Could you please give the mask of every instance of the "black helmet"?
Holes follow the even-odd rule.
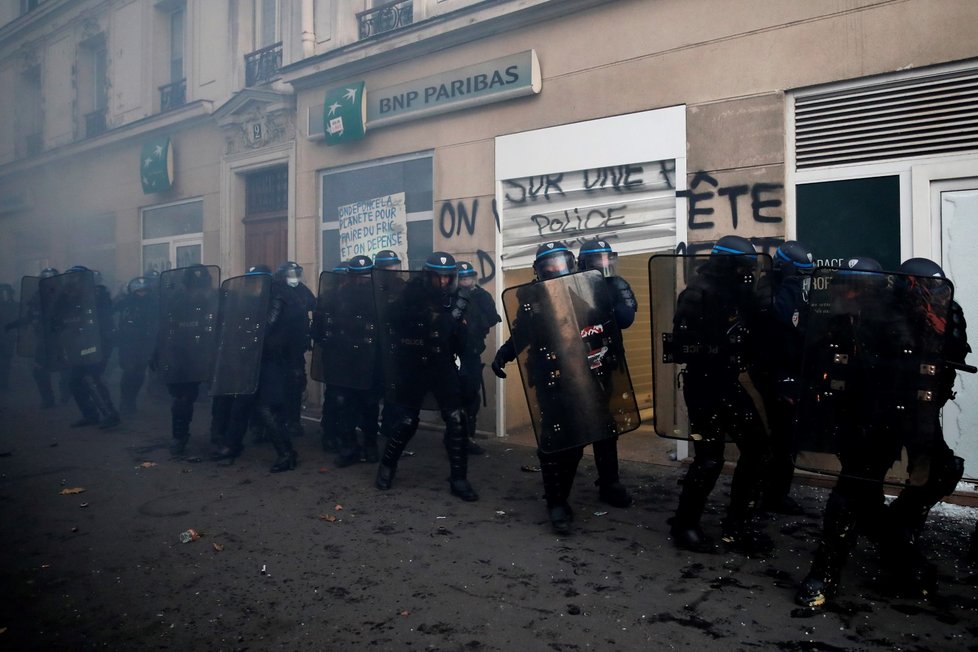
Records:
[[[933,277],[946,278],[944,271],[937,263],[929,259],[920,257],[915,257],[904,261],[899,267],[897,271],[904,274],[925,277]]]
[[[474,286],[478,275],[477,272],[470,262],[463,261],[458,261],[458,277],[460,285],[468,287]]]
[[[744,254],[755,255],[758,253],[750,241],[746,238],[734,235],[727,235],[720,238],[714,245],[711,251],[711,255],[731,255]]]
[[[136,277],[127,284],[127,293],[132,294],[138,291],[148,291],[152,286],[152,282],[147,277]]]
[[[350,259],[346,266],[348,273],[352,275],[369,275],[374,267],[374,263],[369,256],[363,255],[357,255]]]
[[[374,265],[379,269],[400,269],[402,262],[397,253],[392,250],[381,250],[374,255]]]
[[[537,280],[545,280],[570,274],[574,272],[575,259],[573,255],[562,242],[553,241],[542,244],[538,247],[533,265],[534,272]]]
[[[42,269],[39,275],[41,279],[42,278],[48,278],[59,275],[61,273],[55,268],[51,267],[47,267]]]
[[[424,264],[424,271],[427,278],[429,287],[444,293],[451,293],[455,291],[457,283],[457,264],[455,258],[447,252],[436,251],[428,256]]]
[[[774,255],[773,265],[775,270],[779,271],[786,275],[803,274],[810,274],[814,269],[814,259],[811,249],[806,245],[796,240],[789,240],[782,243],[777,249]]]
[[[66,270],[66,273],[70,273],[87,272],[91,270],[83,265],[75,265]]]
[[[297,285],[302,276],[303,269],[298,263],[291,261],[287,261],[279,265],[274,275],[276,279],[290,281],[289,285]]]
[[[208,268],[201,264],[195,264],[187,268],[183,273],[183,277],[182,281],[185,288],[190,289],[205,289],[210,287],[212,280],[210,272]]]
[[[598,270],[606,277],[615,276],[614,264],[617,259],[617,254],[606,240],[598,239],[589,239],[582,243],[578,254],[577,263],[578,271]]]
[[[272,275],[272,271],[268,266],[263,264],[259,264],[251,267],[247,269],[246,275]]]

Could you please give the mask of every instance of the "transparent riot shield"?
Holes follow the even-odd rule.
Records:
[[[310,375],[313,379],[331,385],[361,390],[368,389],[374,386],[378,360],[378,338],[377,319],[371,275],[343,274],[325,271],[320,274],[317,304],[313,320],[313,349]]]
[[[42,333],[47,360],[47,367],[52,370],[61,370],[76,366],[101,363],[104,353],[99,322],[94,275],[91,270],[69,272],[40,280],[39,287],[42,321]]]
[[[449,337],[452,331],[451,317],[435,294],[426,285],[426,275],[423,271],[373,270],[373,286],[378,325],[385,401],[410,408],[432,410],[439,408],[433,393],[440,383],[457,383],[457,371]]]
[[[217,351],[210,391],[212,395],[243,395],[255,393],[258,387],[263,345],[266,332],[270,298],[271,276],[266,274],[248,274],[228,279],[221,284]]]
[[[600,271],[590,271],[513,287],[504,291],[503,300],[537,442],[542,451],[552,452],[580,446],[628,432],[640,426],[640,416],[625,357],[621,333],[614,317],[613,298]]]
[[[219,266],[194,265],[165,271],[160,276],[159,330],[157,344],[158,370],[165,383],[204,382],[210,380],[217,348],[218,318],[221,274]]]
[[[954,289],[946,279],[907,276],[899,274],[818,268],[813,276],[795,438],[795,466],[810,471],[835,475],[842,473],[871,480],[904,483],[907,474],[902,452],[907,444],[932,441],[939,436],[938,382],[943,371],[944,334]],[[927,468],[914,469],[914,483],[926,481]],[[880,474],[889,465],[884,477]]]
[[[771,259],[766,255],[684,255],[662,254],[649,258],[649,274],[652,332],[653,408],[655,431],[661,437],[685,439],[691,436],[681,375],[682,367],[728,369],[745,368],[753,344],[749,336],[753,319],[770,308],[772,302]]]
[[[19,356],[33,359],[43,366],[43,347],[39,288],[40,277],[24,276],[21,281],[20,298],[17,333],[17,346],[16,351]]]

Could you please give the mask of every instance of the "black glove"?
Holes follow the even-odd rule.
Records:
[[[497,353],[491,365],[491,369],[496,376],[504,380],[507,376],[506,372],[503,369],[506,363],[498,353]]]

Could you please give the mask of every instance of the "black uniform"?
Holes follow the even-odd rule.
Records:
[[[450,461],[450,487],[452,494],[468,501],[478,500],[478,496],[467,481],[467,453],[465,443],[465,414],[462,404],[461,384],[454,358],[463,354],[467,337],[464,319],[464,306],[459,305],[454,295],[437,284],[447,277],[454,279],[456,265],[453,256],[436,251],[429,257],[424,275],[411,278],[405,286],[398,302],[389,309],[393,338],[394,355],[399,357],[389,369],[404,376],[386,379],[387,384],[395,383],[397,390],[385,396],[385,428],[389,428],[389,438],[381,459],[376,479],[377,488],[390,489],[400,455],[417,430],[422,402],[428,391],[433,394],[445,423],[444,442]],[[442,268],[449,274],[441,275]],[[397,415],[393,420],[387,415]]]
[[[74,365],[69,369],[69,387],[83,418],[71,425],[78,426],[99,424],[101,428],[106,429],[116,426],[120,423],[119,415],[114,406],[108,389],[102,379],[113,344],[114,335],[112,325],[112,300],[105,285],[96,285],[96,309],[99,326],[101,359],[98,363]]]
[[[465,314],[467,336],[465,346],[460,358],[459,374],[462,385],[463,406],[465,410],[467,446],[470,453],[477,453],[479,449],[472,440],[475,434],[477,417],[482,401],[483,377],[484,364],[481,357],[486,347],[485,342],[491,328],[501,321],[492,296],[484,289],[476,285],[469,288],[460,288],[459,294],[468,301]]]
[[[694,459],[685,477],[676,513],[671,520],[671,531],[677,546],[694,550],[713,549],[698,525],[707,500],[723,468],[725,443],[728,437],[736,443],[740,456],[732,479],[730,503],[723,524],[723,541],[749,551],[770,543],[752,530],[749,523],[761,494],[760,478],[768,458],[767,436],[755,405],[740,381],[751,351],[751,334],[759,314],[750,278],[736,268],[744,257],[714,253],[678,298],[674,322],[674,335],[683,341],[719,353],[715,355],[692,356],[685,360],[678,354],[675,361],[686,363],[681,379],[692,432],[700,436],[693,440]]]
[[[305,336],[304,346],[291,347],[290,352],[292,358],[289,362],[287,393],[284,416],[286,428],[291,436],[300,436],[303,432],[301,421],[302,400],[307,384],[307,377],[305,361],[305,354],[309,349],[308,337]],[[300,281],[295,287],[288,286],[288,291],[292,296],[291,301],[298,305],[306,321],[306,333],[308,333],[309,321],[308,315],[316,307],[316,298],[310,289]]]
[[[139,392],[144,383],[147,369],[155,347],[159,323],[159,307],[157,290],[148,288],[131,292],[116,302],[114,309],[118,316],[117,340],[118,344],[118,359],[122,374],[120,381],[120,408],[123,413],[133,413],[136,409],[136,400]]]

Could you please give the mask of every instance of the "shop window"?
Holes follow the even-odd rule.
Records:
[[[866,256],[877,259],[885,269],[895,269],[900,263],[900,179],[897,175],[801,184],[796,185],[796,207],[797,239],[811,246],[818,265],[839,266],[849,259],[858,256]]]
[[[433,247],[432,220],[432,159],[428,153],[361,166],[329,171],[322,174],[322,269],[329,270],[353,256],[361,254],[371,256],[383,249],[396,250],[405,262],[404,268],[420,269]]]
[[[203,223],[203,201],[199,199],[143,209],[142,214],[142,225],[143,229],[142,248],[143,272],[160,271],[202,263]]]

